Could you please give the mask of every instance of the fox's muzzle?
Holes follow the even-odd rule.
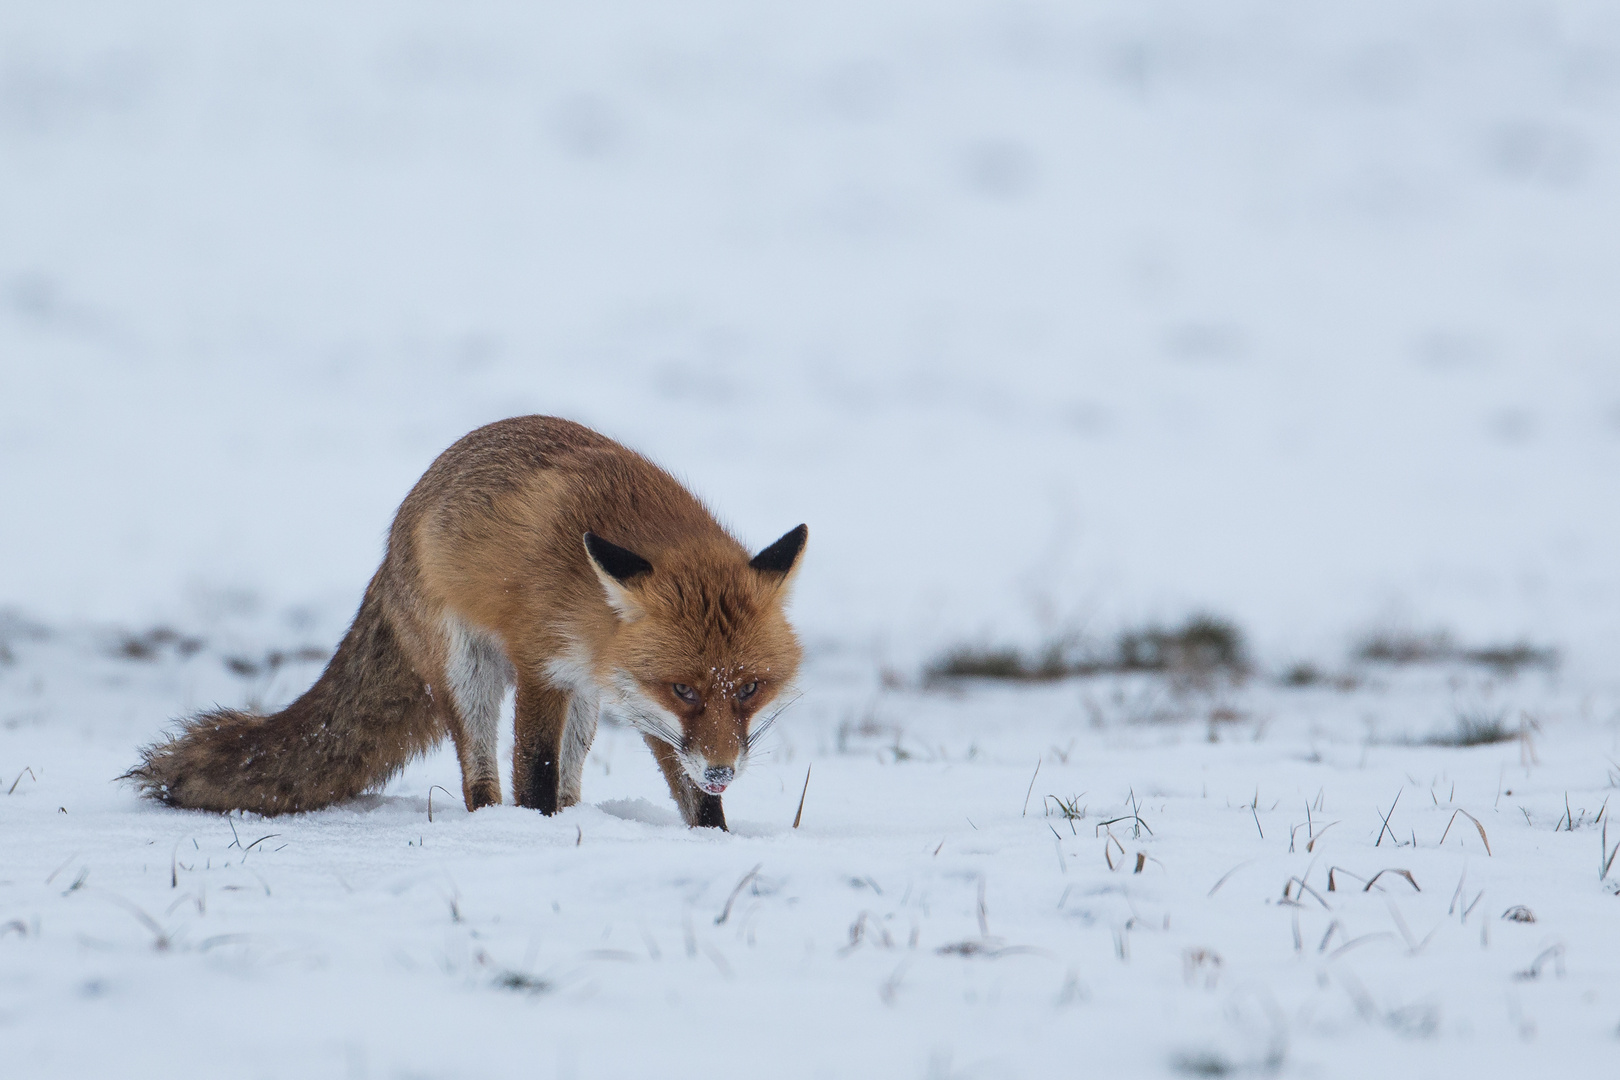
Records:
[[[699,786],[707,793],[713,795],[720,795],[732,781],[735,775],[735,770],[729,766],[716,766],[707,768],[704,772],[703,781]]]

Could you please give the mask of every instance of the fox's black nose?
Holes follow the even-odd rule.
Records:
[[[728,766],[707,767],[704,774],[705,785],[712,793],[716,793],[730,784],[734,778],[735,772],[733,768]]]

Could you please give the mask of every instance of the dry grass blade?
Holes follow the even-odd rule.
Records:
[[[746,885],[756,877],[764,863],[760,863],[747,872],[738,882],[732,891],[722,911],[715,919],[715,925],[723,925],[729,917],[734,903]]]
[[[1108,831],[1105,841],[1105,860],[1110,870],[1116,869],[1116,865],[1112,862],[1111,851],[1112,846],[1118,846],[1123,859],[1126,853],[1122,843]]]
[[[1615,860],[1617,854],[1620,854],[1620,841],[1612,851],[1608,848],[1606,836],[1607,824],[1605,821],[1600,837],[1600,855],[1601,859],[1600,872],[1600,882],[1605,880]]]
[[[1432,931],[1420,942],[1416,941],[1398,909],[1392,901],[1387,901],[1390,914],[1408,948],[1408,954],[1414,956],[1420,953],[1432,939],[1436,931]]]
[[[1212,897],[1219,888],[1234,874],[1240,869],[1251,864],[1256,860],[1247,860],[1235,866],[1220,878],[1212,887],[1208,892],[1207,897]]]
[[[214,935],[204,939],[196,945],[196,952],[205,953],[222,946],[246,943],[254,940],[254,935],[243,933],[230,933],[226,934]]]
[[[1283,896],[1284,900],[1289,900],[1292,887],[1297,884],[1301,895],[1308,893],[1326,910],[1332,910],[1325,900],[1314,888],[1310,886],[1301,878],[1297,876],[1289,877],[1285,885]]]
[[[801,791],[801,798],[792,824],[792,828],[796,829],[800,827],[804,807],[813,764],[812,762],[807,768],[806,776],[803,787]]]
[[[1038,758],[1037,763],[1026,793],[1026,797],[1021,816],[1027,816],[1027,805],[1032,793],[1034,784],[1037,778],[1042,763],[1042,759]]]
[[[1099,831],[1107,831],[1110,825],[1125,821],[1129,821],[1133,819],[1128,815],[1123,817],[1118,817],[1099,822],[1094,827],[1094,836]]]
[[[837,951],[840,957],[846,956],[860,946],[867,938],[869,926],[880,937],[882,946],[888,949],[893,949],[893,941],[888,933],[870,912],[862,911],[850,926],[848,943]]]
[[[1329,960],[1336,959],[1352,949],[1371,941],[1395,937],[1394,932],[1383,931],[1366,934],[1353,939],[1342,945],[1329,955]]]
[[[10,795],[14,793],[23,775],[26,774],[37,783],[37,779],[31,767],[25,767],[17,776],[8,790],[6,795]]]
[[[1086,793],[1081,794],[1066,800],[1050,794],[1043,799],[1043,813],[1050,814],[1050,804],[1055,803],[1061,815],[1070,825],[1072,834],[1077,835],[1077,831],[1074,823],[1085,818],[1087,814],[1088,806],[1081,806],[1077,800]]]
[[[1410,870],[1395,868],[1385,868],[1374,874],[1372,878],[1368,880],[1363,890],[1365,892],[1370,891],[1380,877],[1387,873],[1392,873],[1402,876],[1411,884],[1415,891],[1422,892]]]
[[[1566,947],[1561,943],[1556,943],[1541,951],[1526,970],[1515,973],[1514,978],[1521,981],[1527,981],[1539,978],[1544,965],[1550,960],[1554,963],[1556,976],[1563,978],[1565,974],[1564,956]]]
[[[1480,835],[1488,856],[1492,855],[1486,831],[1481,822],[1466,811],[1459,808],[1454,813],[1450,819],[1439,843],[1443,845],[1456,816],[1460,814],[1468,818],[1475,826]]]
[[[1391,836],[1392,842],[1398,844],[1395,840],[1393,831],[1389,826],[1389,819],[1393,814],[1401,794],[1403,790],[1398,792],[1393,802],[1389,812],[1381,815],[1382,821],[1382,826],[1378,837],[1374,847],[1380,846],[1382,838],[1386,831]]]
[[[1358,875],[1339,867],[1330,867],[1328,874],[1328,887],[1327,891],[1331,892],[1336,891],[1336,875],[1341,874],[1356,879],[1354,880],[1365,882],[1366,879],[1362,878]]]
[[[430,787],[429,793],[427,799],[427,814],[429,823],[433,823],[433,812],[432,795],[434,790],[443,791],[447,797],[454,798],[453,794],[447,789],[440,785],[435,784]]]
[[[45,880],[45,884],[50,885],[59,874],[73,861],[78,858],[78,853],[76,852],[56,868]]]
[[[153,918],[137,905],[114,893],[102,891],[98,891],[101,896],[119,905],[140,921],[154,937],[154,948],[158,951],[168,951],[172,945],[172,938]]]
[[[89,866],[82,866],[80,870],[66,890],[61,895],[65,897],[85,887],[90,871]]]
[[[1313,853],[1315,845],[1327,831],[1340,822],[1336,821],[1326,825],[1321,833],[1314,834],[1308,842],[1306,849],[1307,853]]]
[[[1133,830],[1145,829],[1153,836],[1153,831],[1136,813],[1100,822],[1094,829],[1094,836],[1097,829],[1105,829],[1113,824],[1126,821],[1133,822]]]

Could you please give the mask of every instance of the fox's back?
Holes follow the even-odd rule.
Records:
[[[577,423],[553,417],[530,416],[504,420],[475,430],[444,451],[405,499],[390,538],[390,559],[397,554],[414,568],[425,600],[493,629],[532,611],[539,597],[551,609],[603,608],[599,588],[584,556],[581,538],[588,530],[653,558],[675,548],[714,547],[745,562],[748,553],[674,477],[630,449]]]

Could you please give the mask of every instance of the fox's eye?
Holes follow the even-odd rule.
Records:
[[[689,703],[694,703],[698,701],[698,696],[691,686],[681,683],[676,683],[671,687],[676,696]]]
[[[738,700],[745,700],[752,696],[758,689],[758,685],[757,680],[746,684],[738,690],[737,694]]]

